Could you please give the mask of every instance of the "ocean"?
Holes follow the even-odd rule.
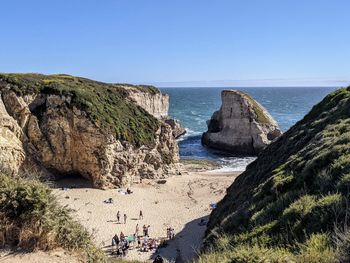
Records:
[[[181,159],[196,159],[213,160],[218,162],[222,165],[221,171],[243,171],[247,165],[255,159],[255,157],[245,157],[229,155],[218,151],[209,149],[201,145],[201,134],[207,130],[207,123],[214,111],[219,110],[221,103],[221,91],[228,88],[175,88],[161,88],[161,92],[169,94],[170,98],[169,116],[179,120],[183,126],[187,129],[187,134],[178,140]],[[326,95],[338,88],[332,87],[259,87],[255,88],[235,88],[243,91],[249,94],[256,100],[265,107],[278,123],[282,131],[286,131],[299,120],[303,118],[317,102],[321,101]]]

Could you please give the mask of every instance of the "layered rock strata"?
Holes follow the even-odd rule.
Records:
[[[0,75],[0,90],[1,94],[0,107],[0,163],[14,174],[26,170],[30,166],[38,167],[49,176],[61,177],[76,174],[80,175],[91,181],[94,187],[105,188],[128,185],[143,178],[163,178],[177,172],[179,159],[178,148],[171,126],[153,116],[159,117],[165,113],[166,103],[159,91],[153,88],[151,92],[144,87],[140,88],[133,86],[117,86],[64,75],[58,75],[50,76],[31,74]],[[149,111],[138,106],[128,95],[131,88],[134,93],[140,93],[139,97],[145,99]],[[95,105],[93,99],[89,100],[97,91],[99,99],[103,98],[103,102]],[[112,116],[111,112],[121,114],[119,118]]]
[[[164,94],[160,92],[154,93],[156,92],[141,92],[139,91],[141,90],[131,86],[125,86],[128,92],[128,97],[137,104],[146,110],[147,112],[160,119],[168,116],[169,104],[169,96],[168,94]],[[143,86],[145,89],[149,86]]]
[[[170,125],[173,130],[173,136],[177,139],[183,135],[186,134],[186,130],[181,125],[179,121],[168,116],[169,106],[169,94],[160,93],[140,92],[140,90],[134,87],[130,86],[125,86],[128,92],[128,97],[138,105],[145,109],[149,113],[156,117],[156,118],[160,119],[169,125]],[[144,86],[142,87],[146,88],[149,86]]]
[[[187,134],[186,133],[186,129],[182,127],[179,121],[171,118],[165,118],[164,121],[166,123],[171,126],[171,127],[173,131],[173,136],[177,139],[183,135]]]
[[[208,123],[208,131],[203,134],[202,139],[202,143],[209,147],[236,154],[243,155],[256,155],[268,145],[269,143],[282,134],[276,122],[266,110],[266,109],[253,99],[249,95],[237,90],[225,90],[221,92],[222,105],[219,111],[215,111]]]

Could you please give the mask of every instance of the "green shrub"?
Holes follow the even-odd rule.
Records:
[[[337,256],[337,252],[335,250],[331,245],[331,238],[326,234],[314,234],[303,244],[299,244],[299,248],[300,252],[295,256],[296,262],[323,263],[334,263],[338,262]]]
[[[105,262],[105,257],[103,252],[94,245],[92,237],[84,227],[72,218],[71,211],[66,208],[59,205],[48,187],[37,181],[11,177],[6,175],[0,174],[0,247],[8,246],[21,248],[29,251],[38,250],[49,250],[57,247],[61,247],[67,250],[81,253],[84,258],[89,262]]]

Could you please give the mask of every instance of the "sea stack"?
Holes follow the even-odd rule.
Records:
[[[202,134],[202,143],[208,147],[240,155],[256,155],[266,147],[269,143],[282,134],[277,123],[267,111],[267,110],[246,93],[238,90],[223,90],[221,94],[222,104],[220,110],[216,111],[208,122],[208,131]]]

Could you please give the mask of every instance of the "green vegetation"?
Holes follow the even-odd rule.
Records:
[[[261,108],[261,106],[249,95],[245,93],[243,93],[245,98],[249,101],[252,108],[256,115],[256,118],[259,123],[270,123],[270,122],[269,118],[266,117],[266,115]]]
[[[22,179],[0,174],[0,247],[10,246],[11,247],[21,248],[27,251],[39,250],[49,250],[58,247],[81,254],[83,259],[88,262],[106,262],[103,252],[94,245],[90,234],[77,222],[71,216],[71,211],[64,207],[61,207],[57,202],[50,189],[38,181]]]
[[[203,254],[195,261],[198,263],[212,262],[229,263],[233,262],[238,263],[287,263],[291,262],[296,263],[330,263],[336,262],[337,255],[334,249],[330,247],[329,243],[330,241],[328,236],[324,234],[318,234],[310,237],[305,244],[297,244],[291,248],[266,246],[262,244],[238,244],[234,245],[232,242],[232,237],[225,236],[218,238],[216,247],[209,253]]]
[[[249,165],[246,171],[238,177],[228,189],[228,193],[211,215],[206,236],[204,253],[197,262],[348,262],[350,258],[349,248],[350,233],[347,229],[349,224],[350,168],[350,87],[337,90],[329,95],[312,109],[306,116],[276,141],[271,144],[261,153],[256,161]]]
[[[71,106],[75,106],[87,112],[89,117],[99,126],[115,134],[118,139],[127,141],[137,146],[154,143],[155,133],[160,124],[158,120],[134,103],[130,102],[127,98],[129,88],[135,88],[153,94],[160,92],[154,87],[150,86],[137,86],[118,84],[109,84],[95,81],[83,78],[66,75],[16,74],[0,74],[0,89],[9,85],[10,89],[20,95],[34,94],[39,93],[63,95],[72,97],[72,101]]]

